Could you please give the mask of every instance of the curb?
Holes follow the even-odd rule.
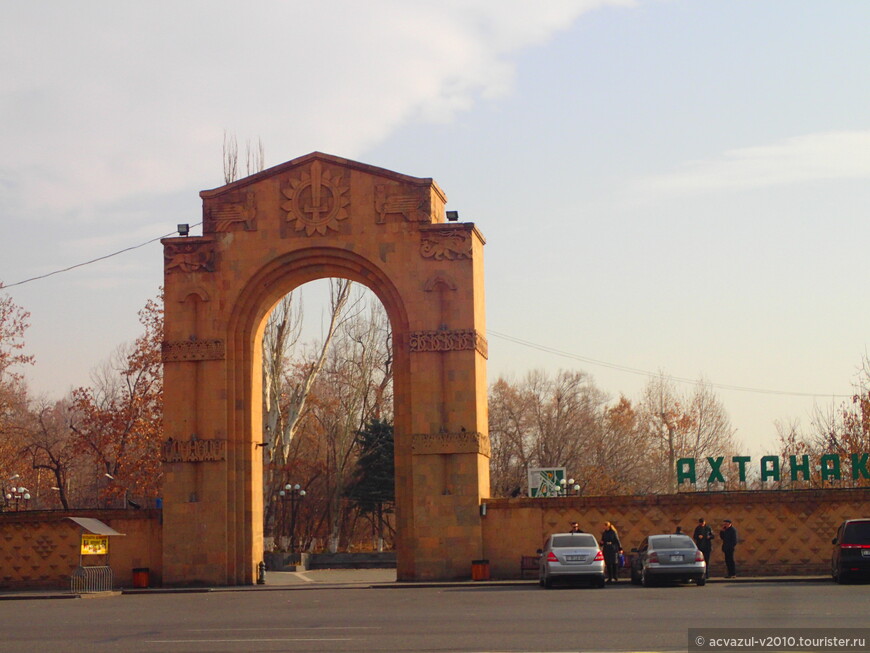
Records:
[[[433,581],[435,582],[401,581],[382,583],[320,583],[285,585],[262,585],[219,587],[175,588],[134,588],[89,594],[45,591],[45,592],[24,590],[14,593],[0,594],[0,601],[19,600],[74,599],[101,598],[130,595],[160,595],[229,592],[337,590],[364,589],[418,589],[445,588],[462,589],[485,587],[517,587],[538,585],[537,580],[506,579],[502,580]],[[720,578],[709,578],[707,584],[805,583],[832,582],[829,576],[785,576],[783,577],[738,577],[730,579]],[[628,579],[621,579],[617,586],[633,587]]]

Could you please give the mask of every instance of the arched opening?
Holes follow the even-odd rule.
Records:
[[[262,343],[263,354],[262,433],[264,519],[264,558],[267,570],[278,570],[300,563],[301,552],[376,551],[392,550],[394,542],[393,385],[392,329],[382,304],[367,286],[343,279],[329,278],[303,284],[281,299],[267,318]]]

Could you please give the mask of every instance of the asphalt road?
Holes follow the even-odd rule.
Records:
[[[686,651],[688,628],[754,628],[758,627],[847,628],[866,627],[870,621],[870,585],[837,586],[832,583],[788,582],[640,588],[625,583],[603,589],[568,588],[546,591],[535,585],[428,587],[267,587],[203,593],[155,593],[88,599],[7,601],[0,603],[0,652],[151,652],[176,651],[190,652],[289,651],[293,652],[454,651],[472,652],[583,651]]]

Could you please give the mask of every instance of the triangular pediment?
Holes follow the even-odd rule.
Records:
[[[384,225],[394,221],[407,223],[428,224],[444,221],[445,195],[432,178],[419,178],[321,152],[313,152],[226,185],[199,193],[203,203],[203,233],[234,231],[258,231],[258,221],[284,222],[282,233],[286,235],[286,229],[308,235],[326,235],[331,232],[346,231],[346,220]]]
[[[283,175],[296,169],[305,168],[315,161],[341,168],[358,171],[377,177],[403,184],[420,185],[432,185],[438,188],[437,183],[431,178],[419,178],[371,165],[329,154],[315,151],[269,168],[226,185],[212,189],[200,191],[200,195],[203,199],[214,197],[227,192],[237,191],[258,183],[270,178]]]

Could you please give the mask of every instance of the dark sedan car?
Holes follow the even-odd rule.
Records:
[[[831,561],[832,579],[839,584],[858,578],[870,579],[870,518],[846,520],[838,528],[836,537],[832,541],[834,546]]]
[[[701,587],[706,581],[706,565],[703,555],[690,536],[682,534],[662,534],[647,536],[639,548],[632,549],[631,582],[635,584],[643,584],[646,588],[660,581],[693,581]]]

